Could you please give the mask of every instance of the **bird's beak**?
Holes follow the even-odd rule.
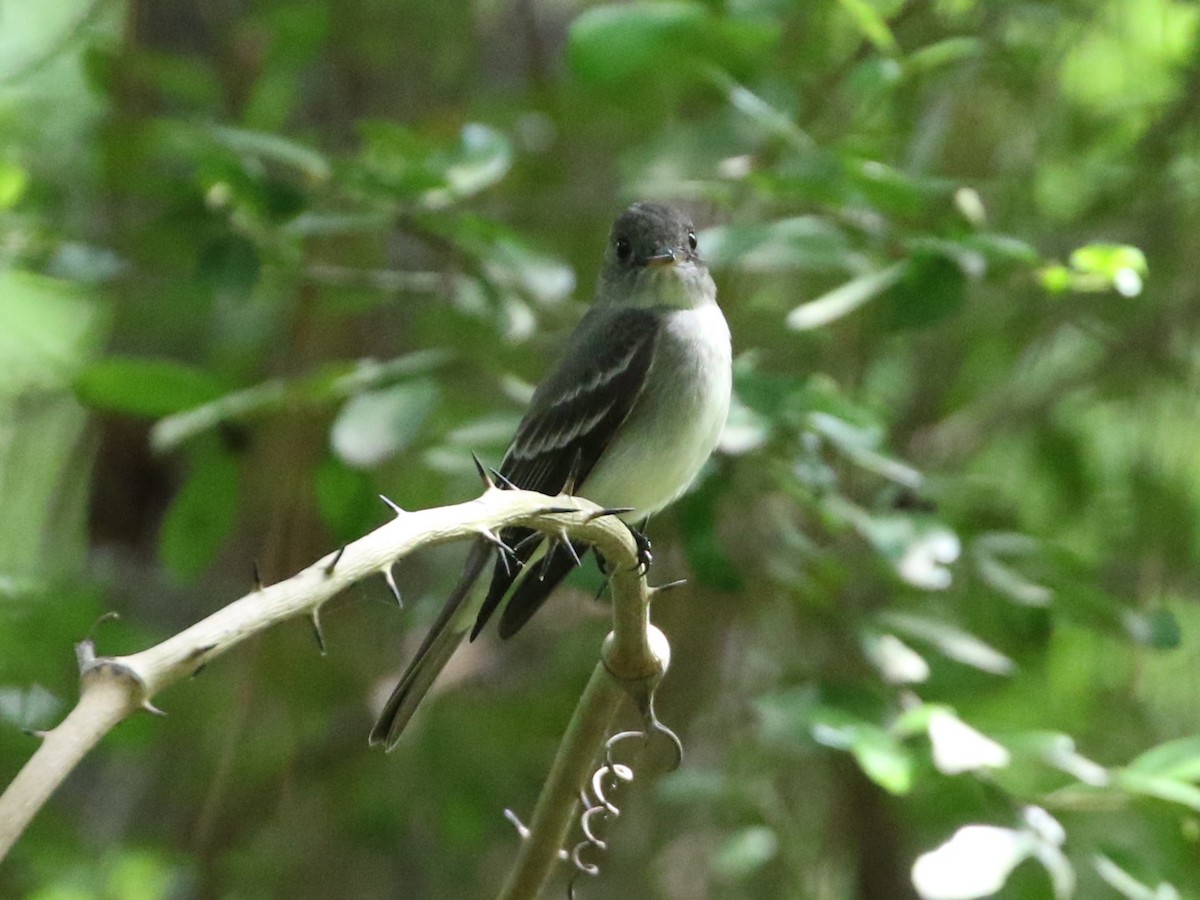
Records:
[[[684,261],[687,257],[685,252],[677,248],[671,248],[663,252],[651,256],[646,259],[646,264],[655,267],[675,264]]]

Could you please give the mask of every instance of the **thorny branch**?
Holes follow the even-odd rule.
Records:
[[[533,528],[555,537],[563,534],[594,547],[609,563],[614,605],[614,627],[604,646],[602,666],[596,667],[608,714],[598,735],[585,750],[588,762],[594,757],[621,696],[627,690],[641,706],[666,668],[666,639],[649,625],[649,590],[639,565],[639,551],[627,526],[586,499],[563,495],[555,497],[498,487],[489,481],[486,491],[474,501],[410,513],[387,501],[395,515],[388,523],[317,561],[287,580],[268,586],[261,586],[189,628],[142,652],[120,657],[97,656],[91,638],[76,646],[81,673],[79,702],[58,726],[44,734],[41,745],[0,797],[0,861],[44,804],[85,755],[117,724],[139,710],[157,712],[150,702],[159,692],[190,675],[246,639],[288,619],[308,615],[320,636],[319,610],[324,603],[356,581],[380,573],[389,578],[394,563],[419,548],[518,526]],[[563,838],[551,837],[554,851],[545,870],[534,873],[539,883],[549,876]],[[536,826],[529,840],[523,841],[522,856],[542,843]],[[573,784],[566,807],[570,816],[584,775]]]

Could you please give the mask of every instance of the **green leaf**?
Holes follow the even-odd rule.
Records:
[[[699,238],[705,257],[714,268],[734,267],[750,272],[773,272],[795,270],[826,271],[847,269],[861,263],[841,228],[831,220],[818,216],[799,216],[761,224],[720,226],[706,230]]]
[[[298,171],[311,180],[318,182],[327,181],[331,174],[331,165],[323,154],[309,146],[276,134],[260,132],[220,125],[210,125],[208,129],[209,134],[221,145],[239,155],[280,164]]]
[[[867,202],[883,213],[893,216],[918,216],[924,214],[931,201],[948,199],[959,186],[958,182],[933,176],[915,174],[875,160],[850,157],[845,160],[845,174]]]
[[[306,237],[384,232],[392,225],[392,216],[385,210],[343,211],[330,211],[308,210],[289,220],[281,229],[285,235],[299,237]]]
[[[1181,626],[1175,614],[1170,609],[1154,609],[1138,611],[1143,622],[1143,626],[1134,637],[1141,637],[1147,645],[1160,650],[1168,650],[1177,648],[1181,645],[1183,637]]]
[[[75,383],[76,394],[84,402],[96,408],[150,418],[162,417],[212,401],[222,395],[222,387],[219,381],[207,372],[172,361],[123,357],[109,357],[90,364],[80,373]]]
[[[716,852],[712,861],[713,870],[719,877],[730,880],[741,880],[751,875],[773,859],[777,855],[779,842],[776,833],[770,828],[763,826],[752,826],[740,830],[729,837]]]
[[[182,411],[157,422],[151,432],[151,445],[156,452],[167,452],[205,432],[229,422],[243,422],[272,413],[300,408],[316,408],[429,371],[447,361],[448,355],[440,349],[427,349],[382,362],[372,359],[327,364],[315,373],[292,380],[275,378],[247,388],[223,394],[214,400]]]
[[[1071,268],[1085,279],[1092,277],[1100,279],[1124,296],[1135,296],[1140,293],[1143,277],[1149,272],[1145,254],[1137,247],[1126,245],[1096,243],[1079,248],[1070,255]]]
[[[1083,246],[1077,249],[1071,254],[1070,263],[1073,268],[1082,273],[1096,273],[1113,279],[1122,269],[1131,269],[1144,275],[1148,270],[1145,254],[1136,247],[1128,245],[1096,243]]]
[[[1127,900],[1180,900],[1181,895],[1174,886],[1161,881],[1154,889],[1140,882],[1131,874],[1123,869],[1113,860],[1103,854],[1096,854],[1092,861],[1098,875],[1111,887]]]
[[[983,43],[978,37],[956,36],[932,43],[915,51],[904,58],[905,69],[911,73],[924,73],[955,64],[964,60],[976,58],[982,54]]]
[[[929,326],[957,312],[966,301],[966,276],[961,266],[944,255],[919,253],[911,257],[909,266],[886,294],[888,326],[896,330]]]
[[[442,219],[437,226],[439,231],[451,239],[462,249],[478,259],[491,285],[511,290],[542,304],[553,304],[568,298],[575,288],[575,275],[573,269],[561,260],[532,245],[522,235],[499,222],[473,215],[464,215],[450,220]]]
[[[122,849],[115,862],[108,867],[107,895],[128,900],[156,900],[170,894],[174,885],[178,883],[182,873],[174,867],[167,856],[144,850]]]
[[[1038,547],[1037,541],[1025,534],[994,532],[980,535],[972,544],[971,551],[980,577],[995,590],[1018,604],[1045,608],[1055,596],[1052,590],[1028,578],[1016,569],[1010,558],[1022,559],[1033,555]]]
[[[261,270],[261,263],[258,251],[253,242],[239,235],[226,235],[206,243],[197,260],[197,279],[208,291],[216,302],[226,304],[240,304],[248,300],[258,282]]]
[[[696,52],[701,42],[704,28],[710,16],[706,8],[698,3],[680,2],[634,2],[629,4],[600,6],[583,12],[571,25],[568,42],[568,58],[575,73],[586,80],[601,82],[613,82],[626,80],[653,66],[662,66],[664,71]]]
[[[470,122],[462,129],[459,145],[449,152],[434,158],[434,164],[440,167],[445,184],[443,188],[428,192],[423,199],[428,208],[442,208],[460,199],[474,195],[499,182],[512,166],[512,151],[509,142],[501,133],[487,126]]]
[[[888,24],[871,3],[867,0],[838,0],[839,5],[847,12],[862,35],[879,51],[888,54],[895,54],[899,48]]]
[[[168,509],[159,537],[159,555],[163,564],[175,577],[185,582],[194,580],[211,561],[232,528],[237,504],[238,466],[230,455],[220,452],[207,452],[195,455],[191,472]]]
[[[892,628],[913,638],[931,643],[946,657],[989,673],[1000,675],[1012,674],[1016,667],[1012,660],[978,638],[958,627],[945,622],[908,613],[886,612],[880,619]]]
[[[961,242],[964,247],[982,256],[991,269],[1007,266],[1018,266],[1031,268],[1041,263],[1041,257],[1037,250],[1028,243],[1010,235],[991,232],[976,232],[964,237]]]
[[[28,176],[25,170],[5,160],[0,160],[0,211],[11,209],[18,203],[25,192],[28,182]]]
[[[58,389],[72,378],[100,340],[102,317],[86,288],[79,285],[25,272],[0,270],[0,379],[0,397],[13,396],[27,390]]]
[[[859,719],[839,709],[831,707],[817,707],[812,714],[811,731],[813,739],[825,746],[849,751],[867,776],[890,793],[901,795],[911,790],[915,771],[915,762],[911,753],[896,736],[876,724]]]
[[[906,274],[908,261],[901,261],[886,268],[857,277],[813,300],[796,307],[787,315],[786,324],[794,330],[808,330],[824,326],[852,312],[895,285]]]
[[[1097,243],[1078,248],[1071,254],[1069,267],[1058,264],[1047,265],[1038,275],[1044,288],[1052,292],[1072,291],[1081,293],[1115,291],[1125,297],[1134,297],[1141,293],[1145,277],[1148,273],[1148,265],[1145,255],[1139,248],[1128,245]]]
[[[1137,770],[1126,769],[1115,772],[1116,784],[1127,792],[1178,804],[1200,812],[1200,788],[1192,784],[1159,775],[1147,774]]]
[[[921,473],[911,466],[880,451],[883,436],[881,427],[856,425],[841,418],[822,411],[813,411],[808,417],[808,426],[857,465],[880,476],[903,486],[914,489],[921,487],[923,480]]]
[[[713,66],[728,68],[766,49],[777,38],[777,27],[763,23],[717,17],[705,6],[697,3],[668,0],[664,2],[637,2],[599,6],[586,11],[574,20],[569,33],[567,54],[572,70],[583,80],[611,86],[633,82],[641,75],[652,71],[654,77],[645,84],[692,80],[698,69]]]
[[[448,146],[431,142],[410,129],[391,122],[374,121],[361,124],[365,145],[359,160],[350,168],[350,174],[365,180],[363,191],[374,194],[384,191],[396,199],[412,202],[427,209],[442,209],[494,185],[506,175],[512,165],[512,150],[509,141],[499,132],[483,124],[469,123],[463,127],[457,143]]]
[[[1129,763],[1127,769],[1141,773],[1190,782],[1200,782],[1200,736],[1195,735],[1163,743],[1139,755]]]
[[[882,730],[871,729],[860,733],[851,748],[852,753],[864,773],[878,785],[894,795],[904,795],[912,789],[915,772],[915,764],[911,751]]]
[[[426,419],[438,400],[439,392],[437,383],[428,379],[417,379],[380,390],[362,393],[353,397],[344,405],[331,429],[331,444],[338,457],[350,466],[362,468],[373,467],[403,451],[421,431]]]
[[[814,140],[798,126],[792,117],[769,103],[762,97],[738,82],[721,69],[710,67],[704,71],[708,78],[725,96],[730,106],[762,129],[765,133],[782,139],[806,157],[814,157]]]

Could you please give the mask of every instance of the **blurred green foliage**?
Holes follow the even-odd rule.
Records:
[[[10,777],[76,694],[71,646],[109,609],[123,619],[96,626],[101,652],[127,652],[163,638],[249,589],[254,565],[275,581],[385,520],[380,491],[409,509],[464,500],[478,491],[468,451],[497,462],[531,389],[587,300],[610,217],[632,198],[670,199],[694,209],[736,342],[736,399],[722,447],[694,491],[654,523],[655,579],[691,578],[654,610],[675,649],[658,712],[685,739],[685,767],[659,779],[653,756],[636,764],[599,878],[578,886],[589,897],[727,898],[1112,897],[1165,899],[1200,895],[1199,411],[1200,7],[1182,0],[867,0],[556,3],[56,0],[0,4],[0,782]],[[374,708],[458,573],[449,549],[405,561],[398,573],[409,604],[398,614],[381,582],[353,590],[324,615],[329,655],[319,657],[304,622],[276,629],[160,698],[169,718],[125,722],[65,785],[0,870],[0,895],[36,897],[488,896],[501,881],[517,839],[501,810],[527,814],[606,627],[585,572],[516,640],[474,643],[392,757],[366,750]]]

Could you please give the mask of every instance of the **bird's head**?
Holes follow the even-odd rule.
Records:
[[[695,229],[690,219],[673,207],[655,203],[639,202],[631,205],[617,218],[611,230],[598,289],[598,302],[650,307],[663,306],[690,308],[715,299],[715,289],[705,264],[699,255]]]

